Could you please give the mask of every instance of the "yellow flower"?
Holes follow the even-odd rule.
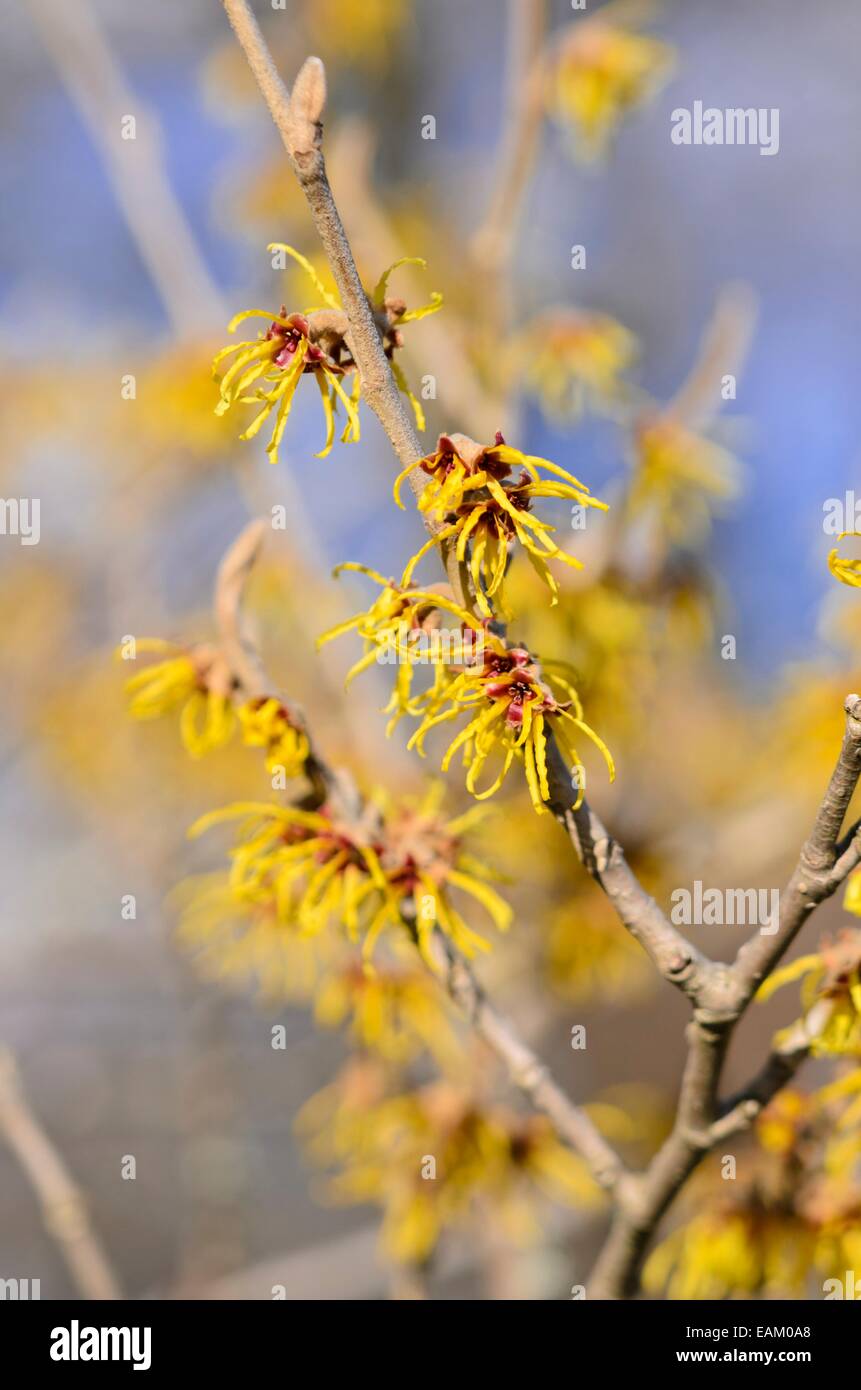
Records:
[[[554,61],[549,98],[550,113],[562,124],[573,127],[578,137],[577,150],[584,158],[591,159],[604,153],[625,116],[656,93],[668,78],[674,65],[674,49],[660,41],[610,25],[598,18],[571,26]]]
[[[444,1069],[452,1069],[462,1062],[462,1055],[448,1017],[443,992],[427,972],[393,965],[378,966],[371,975],[358,963],[350,961],[337,970],[325,972],[316,991],[314,1006],[315,1020],[324,1027],[338,1027],[349,1020],[352,1040],[359,1047],[375,1052],[388,1061],[399,1064],[411,1062],[426,1048]]]
[[[707,1300],[764,1295],[801,1295],[815,1252],[816,1234],[805,1222],[789,1212],[770,1211],[759,1204],[733,1211],[712,1204],[714,1209],[706,1211],[672,1233],[652,1252],[643,1269],[643,1289],[654,1296],[664,1289],[668,1298],[675,1300]]]
[[[551,538],[556,529],[529,514],[535,497],[580,497],[573,489],[562,484],[532,481],[524,471],[519,482],[503,484],[488,476],[485,486],[458,507],[455,520],[448,523],[411,558],[402,577],[402,586],[410,583],[414,569],[427,552],[439,543],[456,539],[455,553],[459,561],[467,562],[467,547],[470,551],[469,564],[478,609],[486,617],[493,617],[492,599],[500,615],[510,620],[511,614],[504,599],[503,586],[508,564],[510,543],[518,542],[551,594],[551,606],[558,602],[559,584],[547,565],[548,560],[558,561],[575,569],[583,568],[580,561],[560,548]],[[589,505],[604,506],[595,499],[589,499]]]
[[[236,894],[226,873],[219,872],[187,878],[170,896],[178,912],[176,935],[178,945],[189,953],[203,977],[242,990],[255,983],[262,1003],[309,1002],[333,951],[331,939],[324,936],[306,936],[294,931],[286,931],[276,915],[274,900]]]
[[[349,344],[349,325],[338,299],[326,289],[310,262],[293,248],[281,243],[272,243],[267,249],[288,254],[306,271],[324,305],[290,315],[282,305],[280,315],[252,308],[235,316],[228,327],[231,334],[246,318],[259,317],[269,321],[266,331],[256,339],[227,346],[213,360],[213,373],[219,384],[220,400],[215,413],[221,415],[238,403],[256,405],[261,407],[240,438],[251,439],[273,415],[273,430],[267,449],[271,462],[277,462],[279,446],[301,377],[312,374],[320,392],[326,424],[326,440],[318,458],[329,454],[334,440],[336,410],[342,404],[347,419],[341,442],[357,442],[360,436],[358,408],[362,384]],[[402,344],[401,326],[435,311],[442,304],[441,296],[435,292],[429,304],[409,311],[404,301],[387,295],[389,275],[401,264],[426,264],[418,258],[402,258],[384,272],[368,299],[398,387],[411,401],[419,430],[424,428],[423,412],[392,355]],[[341,382],[352,373],[355,380],[349,395]],[[232,356],[229,367],[222,366]]]
[[[550,798],[547,756],[547,736],[550,728],[573,771],[572,783],[577,785],[576,797],[572,791],[572,808],[578,808],[584,795],[585,771],[574,741],[574,729],[589,738],[602,752],[612,781],[616,773],[609,749],[586,721],[576,690],[556,665],[549,679],[564,695],[560,701],[542,675],[541,667],[524,648],[509,647],[489,632],[483,664],[464,668],[432,703],[408,745],[423,754],[426,735],[436,726],[468,714],[468,721],[448,746],[441,763],[446,772],[454,755],[460,748],[467,771],[466,788],[480,801],[494,794],[503,783],[515,758],[522,760],[534,810],[543,813]],[[501,765],[493,782],[480,792],[476,784],[492,754],[501,756]]]
[[[129,711],[133,718],[144,720],[156,718],[180,706],[180,730],[183,744],[191,756],[197,758],[227,743],[233,734],[235,723],[230,694],[230,678],[220,654],[213,648],[203,644],[185,650],[166,640],[136,638],[135,651],[170,653],[165,660],[148,667],[127,681],[124,689],[131,697]]]
[[[380,585],[382,591],[370,607],[328,630],[317,639],[317,647],[339,636],[354,630],[363,640],[364,654],[349,670],[345,684],[375,663],[399,665],[394,688],[384,711],[392,716],[386,729],[389,735],[403,714],[419,715],[427,704],[441,694],[448,679],[447,663],[472,659],[480,650],[484,637],[484,629],[472,616],[454,602],[448,584],[433,585],[424,590],[400,584],[359,563],[346,562],[336,566],[335,575],[346,571],[364,574]],[[430,663],[435,675],[432,689],[417,696],[411,692],[416,665]],[[446,613],[458,619],[457,630],[442,629],[441,622]]]
[[[830,551],[828,558],[828,566],[831,573],[842,583],[851,587],[861,587],[861,559],[845,559],[841,557],[836,547]],[[844,531],[837,537],[838,541],[848,536],[858,537],[861,532],[855,531]]]
[[[441,435],[433,453],[408,465],[395,479],[393,493],[395,502],[403,509],[400,493],[402,482],[419,467],[429,476],[429,482],[423,487],[418,504],[420,511],[437,520],[445,521],[471,499],[465,496],[487,488],[490,482],[498,483],[509,476],[514,468],[521,468],[529,477],[535,490],[533,495],[560,497],[572,500],[582,506],[594,506],[606,511],[608,505],[592,497],[587,486],[553,462],[536,456],[526,455],[506,444],[502,434],[497,432],[494,444],[483,446],[463,434]],[[542,472],[551,474],[551,479],[541,478]]]
[[[378,1086],[350,1068],[343,1081],[312,1098],[299,1117],[299,1128],[314,1159],[339,1170],[329,1186],[333,1197],[346,1203],[373,1202],[384,1210],[381,1240],[384,1252],[396,1262],[421,1263],[429,1258],[446,1230],[473,1226],[487,1218],[488,1208],[512,1237],[525,1244],[540,1236],[539,1202],[542,1192],[567,1206],[593,1208],[602,1198],[581,1160],[557,1141],[545,1117],[523,1115],[482,1102],[460,1086],[440,1081],[409,1093],[380,1097]]]
[[[536,397],[545,415],[556,423],[571,423],[580,416],[585,407],[604,407],[618,398],[621,390],[620,374],[631,367],[637,352],[636,338],[613,318],[602,314],[568,310],[543,314],[528,325],[514,357],[515,364],[526,392]]]
[[[294,778],[301,775],[310,752],[310,746],[306,734],[293,723],[289,712],[276,697],[259,697],[240,706],[238,710],[243,742],[248,746],[266,748],[265,764],[268,771],[273,773],[283,768],[285,777]]]
[[[861,928],[845,928],[834,937],[823,942],[818,953],[803,956],[776,971],[762,983],[755,998],[764,1003],[776,990],[798,979],[805,979],[801,994],[805,1027],[812,1033],[811,1052],[814,1056],[833,1054],[861,1055]],[[852,887],[851,880],[846,892],[850,903],[857,897],[857,885]],[[795,1024],[777,1034],[777,1041],[799,1025]]]
[[[708,530],[714,504],[727,501],[737,496],[740,486],[740,471],[736,460],[727,451],[690,429],[670,414],[666,413],[645,419],[635,432],[636,469],[630,492],[630,506],[656,507],[670,535],[675,539],[695,536]]]
[[[412,933],[425,960],[436,971],[440,965],[430,946],[436,926],[465,954],[472,957],[477,949],[489,950],[487,942],[469,928],[452,901],[453,889],[479,902],[500,931],[508,928],[512,911],[486,880],[493,876],[464,849],[461,837],[476,819],[471,812],[446,822],[430,800],[415,809],[408,802],[384,815],[379,805],[368,803],[356,818],[335,814],[325,807],[315,812],[265,803],[236,803],[202,816],[188,831],[193,838],[217,823],[242,819],[238,842],[231,852],[230,887],[239,899],[274,904],[278,922],[305,935],[317,935],[332,923],[344,928],[350,941],[363,940],[363,958],[368,966],[379,936],[388,927]]]
[[[648,993],[654,981],[647,959],[602,900],[596,901],[593,894],[556,909],[550,919],[546,949],[548,969],[555,991],[565,998],[579,1003],[598,997],[602,1003],[624,1002],[641,997]]]

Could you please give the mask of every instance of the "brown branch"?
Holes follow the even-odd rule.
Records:
[[[689,1053],[674,1129],[644,1174],[637,1175],[618,1185],[618,1208],[606,1242],[593,1271],[589,1288],[591,1298],[623,1298],[634,1292],[642,1257],[659,1221],[698,1162],[717,1142],[748,1127],[763,1107],[794,1074],[809,1053],[811,1042],[827,1021],[829,1001],[817,1005],[770,1057],[744,1090],[721,1106],[717,1100],[722,1065],[733,1029],[747,1009],[760,983],[774,968],[814,909],[834,892],[860,860],[861,847],[855,826],[842,842],[838,838],[861,771],[861,698],[850,694],[844,703],[847,721],[839,757],[797,865],[780,899],[779,930],[772,936],[758,932],[745,943],[731,967],[714,965],[707,971],[689,1032]]]
[[[662,976],[694,999],[698,998],[715,967],[670,922],[653,898],[648,894],[627,863],[621,846],[613,838],[585,799],[576,811],[571,809],[572,789],[567,767],[555,743],[548,740],[548,771],[551,794],[550,807],[587,871],[608,896],[624,926],[646,951]]]
[[[225,10],[257,81],[307,201],[337,285],[341,303],[350,323],[350,348],[362,381],[362,396],[379,419],[403,469],[417,461],[425,454],[395,380],[328,181],[322,150],[322,115],[325,102],[325,71],[318,57],[307,58],[289,95],[272,61],[269,50],[246,0],[223,0]],[[442,542],[441,549],[448,578],[457,599],[469,611],[473,607],[466,568],[457,561],[454,547]],[[423,486],[416,469],[408,478],[416,497]],[[425,517],[425,524],[430,535],[436,535],[442,526]]]
[[[40,1202],[45,1228],[57,1244],[80,1295],[89,1300],[120,1300],[122,1293],[117,1278],[90,1222],[85,1199],[70,1175],[63,1160],[28,1105],[13,1056],[7,1049],[0,1051],[0,1137],[5,1140],[30,1182]]]
[[[798,862],[780,897],[778,931],[770,936],[755,933],[740,949],[731,971],[741,1007],[752,997],[759,985],[782,957],[814,909],[833,894],[859,862],[859,845],[855,826],[847,843],[838,842],[843,823],[861,773],[861,697],[851,693],[845,700],[846,726],[839,757],[810,834],[801,851]]]
[[[503,1064],[512,1083],[527,1097],[535,1108],[548,1116],[561,1139],[581,1155],[598,1183],[611,1189],[624,1171],[621,1160],[584,1111],[571,1102],[552,1077],[546,1065],[519,1036],[513,1026],[487,998],[470,965],[438,930],[434,939],[445,987],[454,1003]],[[227,551],[218,571],[215,606],[223,638],[226,634],[235,671],[237,657],[249,665],[248,681],[255,679],[260,693],[273,693],[273,687],[244,627],[242,601],[250,572],[259,553],[264,522],[251,522]],[[310,782],[344,805],[349,815],[362,816],[363,800],[348,773],[330,766],[315,745],[306,717],[291,704],[290,715],[300,723],[309,741],[310,753],[306,764]],[[405,919],[404,928],[413,935],[412,925]]]
[[[713,1143],[718,1143],[748,1128],[774,1096],[793,1078],[804,1061],[809,1057],[813,1042],[823,1031],[835,1006],[833,1000],[823,999],[816,1002],[807,1015],[798,1021],[774,1048],[757,1074],[742,1088],[721,1106],[719,1117],[711,1124],[710,1135]]]
[[[605,1189],[613,1190],[626,1171],[621,1159],[583,1109],[573,1104],[554,1080],[547,1067],[534,1051],[518,1036],[510,1024],[488,1000],[468,963],[439,932],[436,940],[444,955],[446,987],[452,999],[478,1034],[505,1065],[510,1079],[529,1099],[535,1108],[549,1117],[560,1137],[584,1158],[595,1180]]]

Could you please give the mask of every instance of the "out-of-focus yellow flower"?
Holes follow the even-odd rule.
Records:
[[[305,9],[305,21],[318,46],[326,53],[327,62],[343,62],[352,70],[358,65],[376,69],[382,68],[390,58],[410,16],[410,6],[406,0],[310,0]]]
[[[570,424],[580,416],[585,408],[605,408],[619,399],[622,389],[620,375],[631,367],[637,355],[637,339],[616,320],[604,314],[572,310],[560,310],[542,314],[527,326],[514,356],[514,368],[524,390],[537,399],[544,414],[555,423]]]
[[[333,1086],[311,1100],[299,1117],[299,1128],[313,1157],[320,1163],[340,1169],[328,1189],[335,1199],[346,1203],[373,1202],[384,1209],[381,1239],[385,1253],[396,1262],[421,1263],[430,1257],[444,1232],[485,1219],[488,1206],[511,1237],[526,1243],[541,1236],[538,1200],[542,1193],[565,1205],[592,1208],[602,1197],[581,1160],[558,1142],[544,1116],[524,1116],[481,1102],[461,1088],[442,1081],[413,1092],[378,1100],[370,1089],[368,1104],[356,1104],[356,1081],[348,1075],[348,1088]]]
[[[762,1148],[768,1152],[783,1156],[789,1155],[797,1145],[809,1126],[816,1107],[814,1098],[793,1088],[787,1088],[777,1094],[757,1119],[756,1126],[756,1137]]]
[[[674,1300],[706,1300],[763,1295],[800,1295],[813,1259],[816,1243],[815,1232],[793,1214],[756,1208],[729,1211],[714,1206],[671,1234],[653,1252],[644,1266],[643,1287],[647,1293],[656,1294],[665,1289],[667,1297]]]
[[[702,1172],[686,1196],[692,1218],[658,1247],[645,1266],[644,1286],[648,1293],[665,1289],[669,1298],[714,1299],[728,1297],[802,1297],[813,1269],[841,1278],[861,1252],[861,1205],[859,1112],[854,1102],[860,1070],[808,1096],[791,1088],[778,1094],[758,1118],[754,1131],[755,1149],[745,1160],[746,1179],[732,1184]]]
[[[861,587],[861,559],[847,559],[840,557],[838,549],[836,547],[829,552],[828,559],[828,566],[831,573],[842,583],[851,587]],[[848,536],[858,537],[861,532],[855,531],[844,531],[837,537],[838,541]]]
[[[133,718],[143,720],[154,719],[181,706],[180,729],[183,744],[191,756],[196,758],[227,743],[233,734],[235,721],[231,700],[229,675],[217,650],[203,643],[185,650],[167,641],[144,638],[135,641],[136,652],[170,653],[165,660],[148,667],[127,681],[125,688],[131,698],[129,711]]]
[[[763,982],[755,997],[762,1003],[784,985],[803,978],[801,997],[807,1027],[814,1030],[810,1051],[815,1056],[834,1054],[861,1055],[861,928],[845,928],[832,939],[823,941],[818,953],[803,956],[776,971]],[[851,904],[857,899],[857,887],[850,883],[846,892]],[[816,1010],[819,1001],[828,1001],[829,1008]],[[778,1041],[783,1035],[783,1031],[777,1035]]]
[[[603,1003],[627,1001],[647,994],[655,981],[648,960],[637,944],[619,923],[610,909],[590,895],[559,908],[552,914],[549,925],[546,950],[549,974],[556,992],[577,1003],[597,998]]]
[[[258,697],[238,707],[243,742],[248,746],[264,748],[266,752],[265,763],[267,770],[274,773],[282,768],[286,777],[293,778],[301,775],[310,752],[310,745],[306,734],[294,724],[286,707],[276,697]]]
[[[225,872],[192,876],[175,889],[171,899],[178,912],[176,941],[192,958],[197,969],[206,978],[243,990],[255,983],[262,1002],[269,1004],[310,1001],[334,948],[331,937],[309,936],[286,930],[277,917],[274,901],[235,893]]]
[[[522,760],[533,807],[539,814],[545,812],[551,795],[548,777],[547,738],[549,727],[572,768],[578,791],[570,797],[575,810],[584,798],[585,770],[574,742],[572,728],[590,739],[601,751],[613,781],[615,771],[612,756],[603,741],[586,722],[577,691],[555,663],[546,680],[539,665],[524,648],[510,648],[499,638],[488,632],[483,662],[463,669],[431,704],[408,745],[424,754],[424,739],[434,727],[468,714],[468,722],[453,739],[443,757],[442,770],[446,772],[455,753],[462,749],[467,789],[480,801],[494,794],[503,783],[515,758]],[[498,754],[502,763],[492,784],[478,792],[476,783],[491,756]],[[562,691],[561,701],[554,693],[548,680]]]
[[[339,1027],[349,1020],[351,1038],[357,1046],[378,1053],[388,1061],[399,1064],[410,1062],[424,1050],[430,1052],[444,1069],[453,1069],[463,1057],[448,1016],[444,993],[428,973],[403,966],[385,964],[370,974],[357,962],[349,961],[339,969],[325,972],[315,993],[314,1010],[317,1022],[326,1027]]]
[[[270,320],[267,329],[259,338],[224,347],[213,360],[213,374],[219,383],[220,399],[215,413],[221,415],[238,403],[262,407],[240,438],[251,439],[274,414],[273,430],[267,449],[271,462],[277,462],[278,450],[300,379],[307,374],[313,375],[320,392],[326,424],[326,440],[317,457],[326,457],[334,441],[336,409],[341,404],[347,416],[341,442],[356,442],[360,436],[358,406],[361,393],[361,379],[348,342],[349,325],[338,299],[326,289],[310,262],[295,249],[282,243],[272,243],[267,249],[290,255],[306,272],[324,305],[288,315],[285,305],[277,316],[266,310],[249,309],[236,315],[228,326],[230,332],[250,316]],[[437,311],[443,298],[436,292],[428,304],[410,311],[403,300],[388,296],[388,279],[399,264],[426,264],[418,258],[408,257],[398,260],[384,272],[368,299],[398,386],[411,402],[419,429],[425,428],[421,405],[411,391],[393,354],[402,344],[401,326]],[[354,378],[350,395],[345,391],[342,380],[352,373]],[[222,364],[232,356],[229,367]]]
[[[740,489],[740,471],[737,462],[729,452],[693,431],[668,413],[644,419],[634,432],[635,472],[630,491],[630,508],[656,509],[671,539],[696,538],[708,530],[715,505],[727,502],[737,496]]]
[[[450,897],[454,889],[478,901],[501,931],[509,926],[512,911],[487,880],[494,876],[467,853],[461,838],[475,820],[473,812],[447,821],[427,801],[417,808],[406,802],[385,814],[371,801],[356,818],[333,814],[325,806],[316,812],[264,803],[237,803],[202,816],[189,830],[194,837],[222,821],[242,820],[238,841],[231,853],[230,886],[240,899],[274,903],[279,923],[313,936],[332,923],[343,927],[351,941],[363,940],[363,958],[368,964],[378,939],[387,926],[402,932],[409,926],[427,963],[437,971],[440,966],[430,947],[436,926],[465,954],[472,957],[477,949],[489,949],[487,941],[469,928]]]
[[[548,98],[550,113],[564,126],[572,128],[576,136],[575,149],[583,158],[591,159],[604,154],[624,118],[656,93],[671,74],[675,60],[675,50],[661,41],[608,24],[597,18],[570,26],[554,58]]]

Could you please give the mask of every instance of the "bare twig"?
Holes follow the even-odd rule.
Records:
[[[597,814],[584,799],[577,811],[571,809],[572,789],[566,766],[556,745],[548,740],[548,764],[552,811],[567,834],[585,868],[608,896],[624,926],[647,952],[660,973],[695,1000],[709,978],[713,965],[675,928],[655,901],[647,892],[628,865],[621,846],[613,839]]]
[[[325,101],[325,74],[322,62],[314,56],[306,60],[289,95],[273,63],[269,50],[246,0],[223,0],[225,9],[269,109],[303,191],[334,276],[342,305],[350,324],[350,347],[362,380],[362,396],[379,419],[403,468],[410,466],[425,454],[391,371],[366,292],[361,283],[350,246],[328,180],[322,150],[322,114]],[[459,602],[468,609],[473,608],[466,568],[457,561],[453,546],[441,545],[447,575]],[[417,496],[422,485],[417,469],[408,478]],[[441,530],[441,525],[426,517],[425,524],[431,536]]]
[[[39,1199],[46,1229],[57,1244],[80,1294],[88,1300],[117,1300],[123,1298],[120,1286],[106,1253],[91,1226],[84,1197],[70,1175],[63,1160],[28,1105],[13,1056],[7,1049],[0,1049],[0,1134],[13,1152]]]
[[[88,0],[81,0],[73,7],[52,4],[49,0],[27,0],[30,13],[79,113],[110,174],[111,183],[135,243],[179,335],[215,324],[222,316],[219,293],[204,266],[183,211],[166,176],[160,152],[160,132],[141,101],[129,91]],[[132,115],[136,123],[134,140],[122,140],[121,121]]]
[[[508,0],[509,32],[508,74],[505,94],[506,112],[505,129],[490,199],[485,217],[472,242],[471,251],[475,263],[499,289],[507,278],[524,198],[535,159],[541,127],[544,67],[542,54],[546,17],[545,0]]]
[[[222,649],[230,670],[239,678],[248,697],[257,697],[267,694],[265,675],[256,650],[243,631],[242,606],[246,586],[260,553],[266,530],[265,522],[261,519],[249,523],[225,554],[220,564],[215,586],[214,612],[221,639]]]
[[[547,1067],[531,1048],[520,1039],[510,1024],[487,999],[468,962],[454,950],[449,942],[438,934],[446,960],[446,982],[449,994],[473,1027],[505,1065],[510,1079],[530,1100],[535,1107],[550,1118],[558,1134],[584,1158],[597,1182],[606,1189],[613,1190],[624,1172],[622,1161],[585,1112],[571,1102],[554,1080]]]
[[[855,834],[841,854],[838,838],[861,771],[861,698],[852,694],[845,699],[846,729],[838,760],[797,865],[781,897],[779,928],[772,936],[758,932],[745,943],[731,967],[711,965],[689,1031],[689,1054],[673,1131],[645,1173],[618,1185],[618,1208],[589,1285],[590,1297],[623,1298],[634,1291],[642,1256],[662,1216],[700,1159],[719,1141],[748,1127],[763,1107],[795,1073],[808,1054],[811,1041],[826,1023],[830,1005],[815,1006],[806,1019],[772,1054],[756,1077],[737,1095],[721,1106],[717,1100],[722,1065],[733,1029],[746,1010],[760,982],[772,971],[814,909],[838,887],[859,861],[859,848]]]
[[[843,823],[861,773],[861,697],[852,693],[845,700],[846,728],[838,760],[817,814],[812,831],[801,851],[797,865],[780,898],[778,931],[772,935],[754,934],[739,950],[732,973],[742,1004],[751,998],[760,984],[781,958],[813,910],[836,891],[859,861],[859,846],[854,826],[848,844],[838,843]]]

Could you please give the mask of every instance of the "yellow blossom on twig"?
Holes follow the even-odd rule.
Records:
[[[305,935],[317,935],[332,924],[343,928],[351,941],[362,940],[364,960],[369,963],[376,944],[385,928],[411,931],[427,963],[437,970],[439,964],[430,947],[436,926],[468,957],[489,944],[469,928],[451,898],[454,889],[478,901],[501,931],[508,927],[512,911],[486,880],[493,876],[465,851],[461,837],[475,819],[469,815],[447,821],[431,808],[412,810],[408,804],[383,815],[379,806],[369,802],[359,817],[349,817],[323,806],[317,812],[265,803],[234,803],[199,818],[188,832],[193,837],[222,822],[240,820],[239,838],[231,851],[230,887],[239,899],[274,904],[278,922]]]
[[[428,708],[426,715],[408,743],[423,755],[425,737],[434,727],[467,715],[468,720],[449,745],[441,761],[444,772],[459,749],[467,769],[466,788],[481,801],[499,790],[515,759],[522,760],[533,808],[543,814],[551,795],[546,747],[551,730],[573,771],[571,804],[575,810],[583,800],[586,773],[574,741],[577,730],[595,744],[604,758],[612,781],[615,775],[614,761],[605,743],[585,721],[583,709],[575,688],[557,665],[549,679],[563,695],[558,699],[537,661],[524,648],[508,647],[490,632],[482,664],[464,668]],[[476,784],[491,756],[501,759],[494,781],[480,792]]]
[[[306,733],[297,727],[286,707],[276,697],[258,697],[240,706],[238,712],[243,741],[247,746],[264,748],[266,752],[265,764],[270,773],[283,768],[286,778],[300,777],[310,753],[310,745]]]
[[[135,641],[136,651],[168,654],[164,660],[146,668],[128,680],[124,689],[131,696],[129,711],[133,718],[144,720],[157,718],[180,707],[180,731],[183,744],[189,754],[196,758],[227,743],[236,729],[231,697],[231,680],[223,661],[216,649],[204,644],[185,649],[167,641],[145,638]]]
[[[240,438],[252,438],[272,417],[274,424],[267,450],[271,462],[277,462],[279,447],[300,379],[305,375],[313,375],[320,393],[326,425],[326,439],[318,457],[325,457],[333,447],[337,407],[342,406],[347,417],[341,442],[357,442],[361,436],[358,409],[362,383],[353,355],[347,318],[337,298],[327,290],[308,259],[287,244],[273,243],[267,249],[290,255],[305,270],[323,304],[299,313],[289,313],[283,304],[279,314],[251,308],[236,315],[228,326],[231,333],[246,319],[254,317],[268,320],[268,328],[256,339],[229,345],[216,354],[212,371],[219,385],[220,399],[215,412],[221,415],[238,403],[261,407]],[[423,412],[393,355],[403,342],[401,327],[439,309],[442,299],[436,291],[428,304],[409,311],[404,301],[388,295],[388,277],[400,264],[426,264],[418,258],[401,258],[384,272],[368,299],[398,387],[411,402],[419,429],[424,428]],[[345,378],[353,376],[352,389],[345,390]]]

